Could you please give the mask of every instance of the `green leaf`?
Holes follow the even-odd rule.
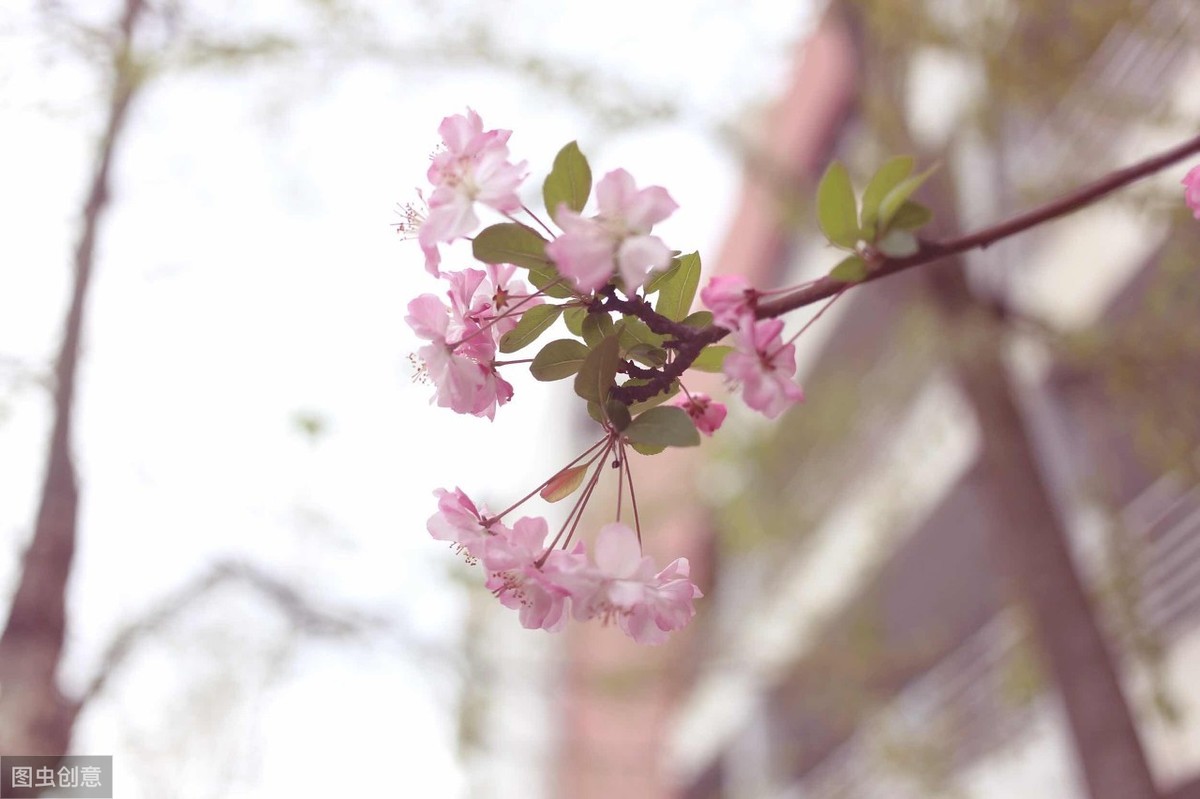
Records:
[[[900,207],[892,218],[890,225],[891,230],[915,230],[927,224],[933,217],[932,211],[923,205],[912,200],[907,200]]]
[[[854,283],[862,281],[867,275],[867,264],[862,258],[856,255],[852,255],[845,258],[834,267],[828,275],[832,278],[841,282]]]
[[[656,313],[678,322],[688,315],[699,284],[701,269],[701,260],[698,253],[691,253],[680,257],[680,266],[671,276],[662,282],[655,306]]]
[[[915,254],[919,249],[919,245],[914,234],[905,230],[891,230],[876,244],[877,248],[886,256],[894,258],[903,258]]]
[[[488,264],[506,263],[529,269],[545,270],[548,266],[552,271],[555,267],[545,253],[546,242],[533,228],[517,223],[499,223],[486,228],[475,237],[472,244],[473,255],[478,260]]]
[[[585,205],[591,190],[592,178],[590,167],[586,158],[580,150],[576,142],[572,141],[563,147],[556,156],[552,168],[543,185],[543,197],[546,210],[553,217],[561,203],[575,211],[580,213]]]
[[[817,209],[820,228],[833,244],[847,248],[854,248],[860,238],[857,205],[851,182],[845,167],[839,161],[834,161],[828,167],[818,186],[817,193]]]
[[[631,358],[648,367],[654,368],[662,366],[666,363],[667,353],[664,349],[647,344],[639,343],[627,349],[624,353],[626,357]]]
[[[568,308],[563,315],[566,326],[571,333],[582,338],[582,328],[583,322],[588,314],[587,308],[577,306]]]
[[[559,380],[575,374],[579,371],[589,353],[584,345],[574,339],[558,339],[547,343],[535,357],[530,367],[531,374],[539,381],[550,381]]]
[[[595,402],[603,406],[613,385],[619,361],[619,333],[614,331],[588,352],[575,378],[574,387],[575,393],[583,399]]]
[[[666,390],[646,400],[634,403],[628,408],[634,416],[649,409],[660,405],[675,396],[680,392],[680,382],[677,380],[671,383]],[[634,379],[626,382],[623,387],[632,387],[640,385],[645,385],[647,381],[643,379]]]
[[[652,445],[635,442],[631,442],[631,447],[637,452],[643,455],[650,456],[658,454],[664,451],[668,447],[659,445]]]
[[[623,432],[631,442],[656,446],[672,446],[683,447],[700,445],[700,437],[696,427],[683,409],[672,406],[660,406],[646,411],[635,418]]]
[[[682,323],[691,327],[700,328],[704,328],[710,326],[714,320],[712,312],[704,310],[692,313],[682,320]]]
[[[553,265],[528,269],[531,283],[538,289],[543,291],[546,296],[563,299],[577,296],[568,282],[564,281]]]
[[[623,349],[627,350],[639,344],[645,344],[656,347],[660,346],[665,339],[662,335],[655,333],[641,320],[634,317],[625,317],[623,327],[621,339],[621,345]]]
[[[540,492],[540,496],[548,502],[554,503],[566,498],[576,491],[582,483],[588,469],[588,465],[581,465],[564,470],[554,476]]]
[[[538,336],[553,324],[563,310],[563,306],[548,304],[534,306],[523,312],[516,326],[501,337],[499,344],[500,352],[506,353],[516,352],[536,340]]]
[[[889,191],[912,173],[915,161],[911,156],[897,156],[890,159],[879,168],[871,179],[862,197],[861,217],[863,231],[874,231],[880,204]]]
[[[725,358],[734,348],[730,346],[720,345],[709,345],[702,350],[689,368],[707,372],[721,372]]]
[[[645,295],[648,296],[659,290],[664,282],[672,277],[681,267],[681,258],[675,257],[668,268],[660,272],[653,273],[643,289]]]
[[[619,432],[627,428],[631,422],[631,415],[627,406],[620,402],[610,398],[605,405],[607,417],[615,429]]]
[[[921,173],[907,177],[892,188],[888,192],[880,203],[878,215],[879,225],[879,230],[884,230],[890,227],[890,223],[901,207],[916,190],[931,176],[936,169],[936,165]]]
[[[582,323],[581,335],[589,347],[593,347],[613,332],[614,326],[611,316],[605,312],[588,313]]]

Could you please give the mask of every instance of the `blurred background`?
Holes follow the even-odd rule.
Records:
[[[517,398],[490,422],[431,408],[407,357],[419,344],[402,320],[408,300],[436,287],[415,244],[396,237],[397,206],[415,199],[443,116],[474,107],[531,166],[530,206],[558,147],[577,138],[597,175],[618,167],[669,190],[682,208],[660,231],[674,248],[702,250],[708,273],[745,273],[761,286],[790,285],[826,272],[838,258],[815,233],[812,187],[832,157],[847,161],[860,186],[888,155],[905,151],[941,168],[919,197],[936,211],[932,237],[982,227],[1195,134],[1200,127],[1200,11],[1192,1],[894,0],[609,3],[146,0],[14,0],[0,9],[0,204],[0,579],[8,602],[0,648],[0,753],[113,754],[117,796],[246,797],[323,794],[452,797],[1088,797],[1200,797],[1200,340],[1199,227],[1180,200],[1183,164],[1072,217],[964,258],[854,289],[799,340],[806,402],[775,425],[738,411],[702,450],[633,464],[655,556],[687,555],[706,595],[691,626],[660,649],[637,648],[612,627],[576,626],[557,636],[526,630],[482,588],[482,575],[425,534],[435,488],[457,486],[499,508],[540,482],[585,445],[568,387],[514,380]]]

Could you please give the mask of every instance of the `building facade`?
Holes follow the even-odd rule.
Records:
[[[1013,508],[1026,498],[998,490],[989,451],[1004,434],[962,380],[961,364],[991,351],[1033,462],[1029,469],[1067,548],[1159,791],[1179,799],[1200,794],[1200,425],[1200,255],[1200,232],[1180,203],[1173,172],[1088,211],[969,256],[957,278],[970,299],[949,327],[940,278],[919,270],[853,289],[801,339],[801,377],[810,399],[773,427],[733,417],[722,441],[697,458],[655,459],[644,495],[663,494],[694,513],[661,512],[666,550],[691,556],[707,595],[693,627],[662,650],[639,650],[605,629],[573,630],[567,646],[556,795],[762,799],[1088,796],[1089,732],[1069,683],[1093,681],[1101,665],[1064,661],[1047,643],[1045,605],[1030,601],[1011,552]],[[1199,13],[1183,0],[1095,4],[1091,18],[1015,1],[989,4],[913,3],[909,19],[893,3],[834,5],[801,48],[791,80],[752,150],[743,196],[716,269],[749,275],[757,285],[789,285],[825,273],[836,259],[819,243],[803,201],[831,157],[843,158],[860,177],[900,144],[942,165],[946,180],[929,190],[938,213],[934,236],[980,227],[1193,134],[1200,115]],[[931,17],[943,27],[896,48],[906,25],[929,33]],[[970,44],[981,31],[994,39],[977,53]],[[996,62],[1008,49],[1017,66]]]

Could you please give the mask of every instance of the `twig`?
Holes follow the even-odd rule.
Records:
[[[791,293],[759,305],[756,310],[757,319],[773,318],[837,295],[851,286],[873,281],[975,249],[983,249],[999,241],[1079,210],[1126,186],[1200,151],[1200,135],[1161,153],[1114,172],[1052,201],[1005,221],[957,238],[941,241],[920,241],[918,252],[903,258],[881,258],[862,281],[852,284],[826,276],[818,279]],[[640,298],[621,300],[609,290],[602,307],[633,315],[642,320],[656,333],[675,336],[677,345],[675,359],[657,370],[658,374],[642,385],[615,387],[610,396],[626,404],[644,401],[664,391],[689,368],[704,347],[717,342],[731,331],[715,324],[698,330],[662,317]]]

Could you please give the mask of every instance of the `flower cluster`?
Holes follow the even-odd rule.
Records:
[[[561,202],[554,212],[554,219],[564,232],[546,247],[546,252],[554,262],[561,274],[569,278],[576,289],[585,292],[594,292],[607,284],[616,271],[627,295],[643,287],[651,272],[668,268],[673,254],[658,237],[649,235],[653,225],[668,218],[678,207],[664,188],[656,186],[638,190],[633,178],[622,168],[607,174],[595,187],[599,213],[593,217],[584,217]]]
[[[542,188],[545,210],[558,232],[526,207],[519,196],[527,164],[511,160],[508,130],[486,129],[477,113],[444,118],[439,129],[442,141],[427,172],[431,187],[418,192],[421,207],[407,206],[400,230],[419,241],[428,273],[445,282],[441,293],[424,293],[408,303],[406,321],[423,343],[415,355],[420,380],[434,384],[433,402],[454,412],[490,418],[513,397],[513,386],[499,374],[502,367],[526,363],[535,380],[552,381],[573,377],[575,390],[605,434],[599,442],[532,492],[552,503],[577,496],[561,530],[549,543],[546,519],[528,515],[509,525],[501,520],[518,505],[492,518],[460,490],[437,492],[439,509],[427,526],[432,537],[449,542],[486,570],[488,587],[504,605],[517,609],[523,626],[555,630],[569,617],[612,621],[639,643],[659,643],[690,620],[700,590],[690,581],[688,561],[680,557],[661,570],[643,554],[630,455],[653,455],[670,446],[693,446],[722,427],[726,405],[683,385],[687,368],[723,372],[751,407],[773,418],[803,397],[795,382],[794,345],[780,339],[781,321],[755,318],[757,294],[740,278],[714,277],[700,296],[712,312],[691,312],[701,274],[700,256],[672,250],[653,230],[679,208],[664,187],[639,185],[625,169],[611,170],[592,186],[590,165],[573,142],[561,150]],[[591,546],[572,539],[598,480],[610,461],[618,471],[617,521],[600,528]],[[475,267],[443,270],[443,246],[469,238]],[[546,343],[532,359],[500,359],[531,344],[559,321],[571,336]],[[636,529],[619,522],[624,495],[632,506]],[[497,214],[497,222],[483,228],[482,210]],[[728,332],[734,346],[716,344]]]
[[[423,372],[435,385],[437,404],[460,413],[493,418],[496,408],[512,398],[513,387],[499,376],[495,360],[500,338],[518,324],[510,308],[519,296],[524,307],[535,307],[542,299],[530,294],[524,283],[512,279],[515,267],[489,265],[485,270],[469,269],[441,274],[450,284],[448,305],[432,294],[424,294],[409,302],[406,321],[419,337],[431,342],[418,350]]]
[[[741,386],[743,399],[749,407],[773,419],[804,398],[803,390],[793,380],[796,371],[795,346],[790,341],[785,345],[781,339],[783,323],[780,319],[756,319],[756,293],[743,278],[736,276],[719,276],[713,278],[701,293],[701,299],[712,312],[715,322],[731,331],[735,350],[725,358],[723,372],[732,383]]]
[[[933,170],[915,173],[915,159],[897,155],[878,168],[863,192],[857,194],[845,166],[832,162],[817,187],[817,222],[829,244],[844,255],[827,276],[807,284],[762,293],[736,274],[713,277],[699,294],[706,311],[691,312],[702,273],[700,254],[672,250],[653,230],[679,208],[662,186],[640,187],[623,168],[608,172],[593,185],[590,165],[574,141],[560,150],[541,188],[548,223],[528,208],[518,194],[527,175],[526,161],[512,162],[508,147],[511,131],[485,128],[477,112],[445,117],[439,128],[442,142],[427,171],[430,188],[418,191],[418,204],[406,206],[399,231],[419,240],[428,273],[449,284],[443,294],[426,293],[409,302],[406,321],[425,343],[416,354],[419,378],[435,385],[433,401],[456,412],[490,418],[513,397],[513,386],[498,373],[501,367],[526,363],[534,380],[549,382],[573,378],[574,390],[603,432],[601,439],[507,510],[492,517],[460,491],[437,491],[438,509],[427,530],[485,567],[487,587],[530,628],[559,629],[567,618],[611,620],[638,643],[660,643],[691,619],[700,590],[690,581],[688,560],[679,557],[661,571],[645,556],[630,459],[634,452],[649,457],[667,448],[693,446],[720,429],[728,413],[724,404],[684,386],[690,370],[721,372],[750,408],[774,419],[805,398],[798,383],[795,340],[847,290],[872,276],[889,259],[910,259],[924,250],[915,232],[932,219],[930,210],[911,198]],[[572,541],[599,480],[610,464],[617,474],[616,520],[597,531],[590,558],[584,541]],[[546,519],[528,515],[507,526],[502,520],[536,494],[551,503],[577,497],[550,543]],[[818,296],[829,301],[794,335],[784,341],[780,309],[806,305]],[[466,239],[478,268],[442,271],[442,246]],[[1185,201],[1200,220],[1200,166],[1184,177]],[[499,360],[530,345],[557,325],[567,333],[541,346],[531,359]],[[619,521],[625,502],[632,505],[634,529]],[[489,209],[500,218],[481,230],[480,209]],[[760,305],[765,294],[792,295]]]
[[[521,204],[516,192],[525,176],[525,162],[510,164],[507,143],[511,130],[484,130],[481,118],[472,110],[466,116],[456,115],[445,118],[439,128],[444,148],[433,156],[427,175],[434,188],[428,201],[428,214],[419,228],[418,240],[426,258],[426,269],[435,276],[439,275],[440,255],[437,244],[452,242],[473,232],[480,224],[474,208],[477,202],[503,213],[517,211]]]
[[[690,581],[688,559],[680,557],[659,571],[651,559],[643,556],[636,532],[626,525],[614,522],[603,527],[597,536],[594,559],[589,559],[581,542],[571,549],[546,548],[547,522],[542,517],[523,517],[509,527],[483,513],[459,488],[453,492],[438,489],[438,511],[429,519],[428,530],[434,538],[451,542],[473,562],[481,562],[487,574],[487,586],[504,606],[518,610],[523,627],[558,631],[569,616],[581,621],[597,618],[613,623],[640,644],[663,644],[670,632],[684,627],[694,614],[694,601],[702,592]]]

